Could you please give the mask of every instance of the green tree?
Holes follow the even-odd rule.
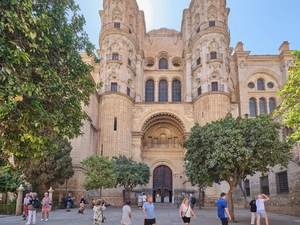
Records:
[[[255,118],[242,118],[240,117],[234,118],[229,113],[226,117],[214,122],[209,123],[201,127],[198,123],[193,127],[189,138],[184,142],[184,146],[187,150],[185,157],[186,174],[193,185],[198,185],[201,187],[210,186],[214,183],[219,183],[225,180],[229,185],[228,199],[229,203],[229,210],[233,221],[235,220],[234,213],[234,207],[232,195],[241,180],[245,179],[246,175],[252,175],[258,172],[266,173],[272,167],[278,164],[285,167],[288,163],[291,156],[290,151],[291,147],[289,143],[280,141],[279,134],[280,124],[273,121],[269,115],[262,114]]]
[[[102,193],[102,189],[105,188],[111,188],[115,187],[116,181],[116,175],[114,172],[114,164],[111,160],[110,161],[108,156],[100,156],[102,157],[94,156],[89,156],[80,162],[83,166],[86,177],[85,184],[84,182],[83,187],[87,190],[93,190],[100,189],[99,194],[101,199]]]
[[[144,163],[133,161],[131,158],[127,158],[127,157],[123,155],[119,155],[119,157],[113,157],[113,160],[115,164],[115,172],[117,176],[117,184],[124,187],[124,188],[126,192],[126,199],[130,201],[130,194],[133,188],[139,185],[145,185],[149,182],[150,176],[150,170],[148,166]]]
[[[71,0],[0,0],[0,7],[0,128],[0,148],[7,154],[12,153],[17,156],[25,156],[36,157],[42,153],[52,139],[49,134],[54,134],[54,136],[73,138],[81,134],[82,121],[86,118],[81,103],[88,104],[90,95],[95,93],[96,86],[89,75],[93,67],[84,63],[78,51],[84,51],[91,55],[94,46],[89,42],[87,34],[82,30],[86,20],[82,15],[78,15],[79,7]]]
[[[10,164],[1,168],[0,173],[0,192],[5,193],[10,192],[15,193],[17,192],[17,188],[22,184],[24,187],[25,185],[23,179],[22,179],[20,171],[16,168],[14,167]]]
[[[275,112],[276,116],[282,114],[282,117],[284,125],[289,128],[293,128],[294,132],[289,136],[292,140],[300,142],[300,88],[299,90],[300,84],[300,50],[293,53],[296,58],[295,64],[289,68],[288,73],[288,77],[285,85],[282,90],[279,91],[278,94],[283,100],[279,108]]]
[[[36,188],[40,187],[48,189],[48,188],[52,187],[54,188],[64,183],[66,179],[68,179],[74,175],[72,164],[72,159],[70,155],[72,148],[71,144],[67,138],[58,138],[52,141],[57,145],[58,150],[54,153],[51,151],[47,151],[48,148],[44,150],[44,155],[35,158],[27,157],[15,157],[16,164],[21,170],[25,180]]]

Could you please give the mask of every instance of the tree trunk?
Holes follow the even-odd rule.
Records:
[[[233,195],[233,191],[229,190],[228,195],[228,202],[229,212],[231,217],[231,221],[234,222],[235,222],[234,209]]]
[[[101,199],[102,195],[102,186],[99,190],[99,197],[100,195],[99,199]]]
[[[130,190],[129,189],[125,189],[126,191],[126,197],[125,201],[128,200],[130,200]]]

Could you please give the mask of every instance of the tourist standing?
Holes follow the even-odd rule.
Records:
[[[230,221],[231,219],[231,217],[229,213],[227,202],[225,201],[226,197],[226,195],[223,191],[220,195],[220,197],[217,203],[218,216],[220,219],[222,223],[222,225],[228,225],[228,217]]]
[[[256,213],[257,209],[256,204],[257,196],[254,196],[252,200],[250,201],[249,206],[250,204],[251,219],[251,225],[254,225],[255,223]]]
[[[263,217],[265,218],[265,221],[266,225],[269,225],[268,218],[268,217],[265,210],[264,202],[271,200],[264,194],[260,194],[262,195],[259,195],[257,200],[256,201],[256,205],[257,209],[256,213],[257,221],[257,225],[260,225],[260,218]]]
[[[154,209],[153,198],[151,197],[149,197],[147,202],[144,203],[143,206],[144,221],[144,225],[156,225],[156,221],[154,213]]]
[[[147,197],[145,193],[143,191],[142,196],[142,206],[146,201],[147,203]]]
[[[122,213],[121,224],[124,225],[132,225],[131,218],[131,212],[130,201],[128,200],[126,200],[125,204],[122,209]]]
[[[191,214],[193,214],[194,218],[196,218],[196,216],[191,206],[190,205],[190,200],[187,198],[185,198],[182,203],[179,210],[179,215],[180,219],[182,219],[184,223],[184,225],[188,225],[190,222],[191,218]]]
[[[28,193],[27,193],[24,198],[23,205],[23,220],[26,220],[28,216],[28,206],[30,201],[30,197]]]
[[[42,205],[42,216],[41,221],[45,220],[46,221],[48,221],[49,217],[49,212],[51,211],[51,207],[52,201],[49,196],[47,192],[44,193],[44,198],[43,198],[41,203]],[[45,213],[46,215],[46,220],[45,218]]]
[[[103,218],[104,220],[103,214],[103,210],[107,209],[106,208],[104,205],[104,202],[99,199],[97,201],[96,199],[96,204],[93,208],[94,214],[94,221],[93,225],[101,225],[102,223]]]
[[[36,211],[38,208],[35,203],[37,202],[39,206],[39,201],[37,197],[37,193],[34,192],[29,194],[31,196],[28,206],[28,219],[26,225],[32,224],[31,223],[32,220],[33,224],[37,223],[36,222]]]

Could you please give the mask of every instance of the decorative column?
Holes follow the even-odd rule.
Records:
[[[17,200],[16,209],[16,213],[15,215],[17,216],[22,214],[22,204],[24,188],[23,189],[22,183],[18,189],[17,188],[18,193]]]
[[[51,198],[51,203],[52,201],[52,199],[54,198],[52,198],[54,190],[53,190],[51,186],[49,190],[48,189],[49,195],[50,200]],[[52,203],[50,206],[50,209],[52,209]]]

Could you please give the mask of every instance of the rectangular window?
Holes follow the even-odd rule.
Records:
[[[211,61],[213,59],[217,59],[217,53],[216,52],[212,52],[211,51],[210,56]]]
[[[115,22],[114,24],[114,28],[120,28],[120,23]]]
[[[117,83],[111,83],[111,91],[113,92],[117,92],[118,91],[118,87]]]
[[[198,95],[201,95],[202,94],[202,90],[201,85],[198,89]]]
[[[131,88],[127,87],[127,95],[130,96],[130,89]]]
[[[266,177],[261,177],[260,179],[261,189],[261,193],[268,194],[269,194],[269,187],[268,176],[264,176]]]
[[[103,156],[103,144],[101,144],[101,149],[100,156]]]
[[[212,91],[218,91],[218,82],[212,82]]]
[[[112,60],[119,60],[119,54],[117,53],[113,53],[112,56]]]
[[[244,181],[244,187],[246,196],[250,196],[250,183],[248,179]]]
[[[209,27],[214,27],[215,25],[215,21],[209,21]]]
[[[277,189],[277,193],[279,194],[282,193],[289,193],[288,180],[287,171],[283,172],[281,172],[276,174]]]
[[[114,121],[114,131],[117,131],[117,118],[115,116]]]

